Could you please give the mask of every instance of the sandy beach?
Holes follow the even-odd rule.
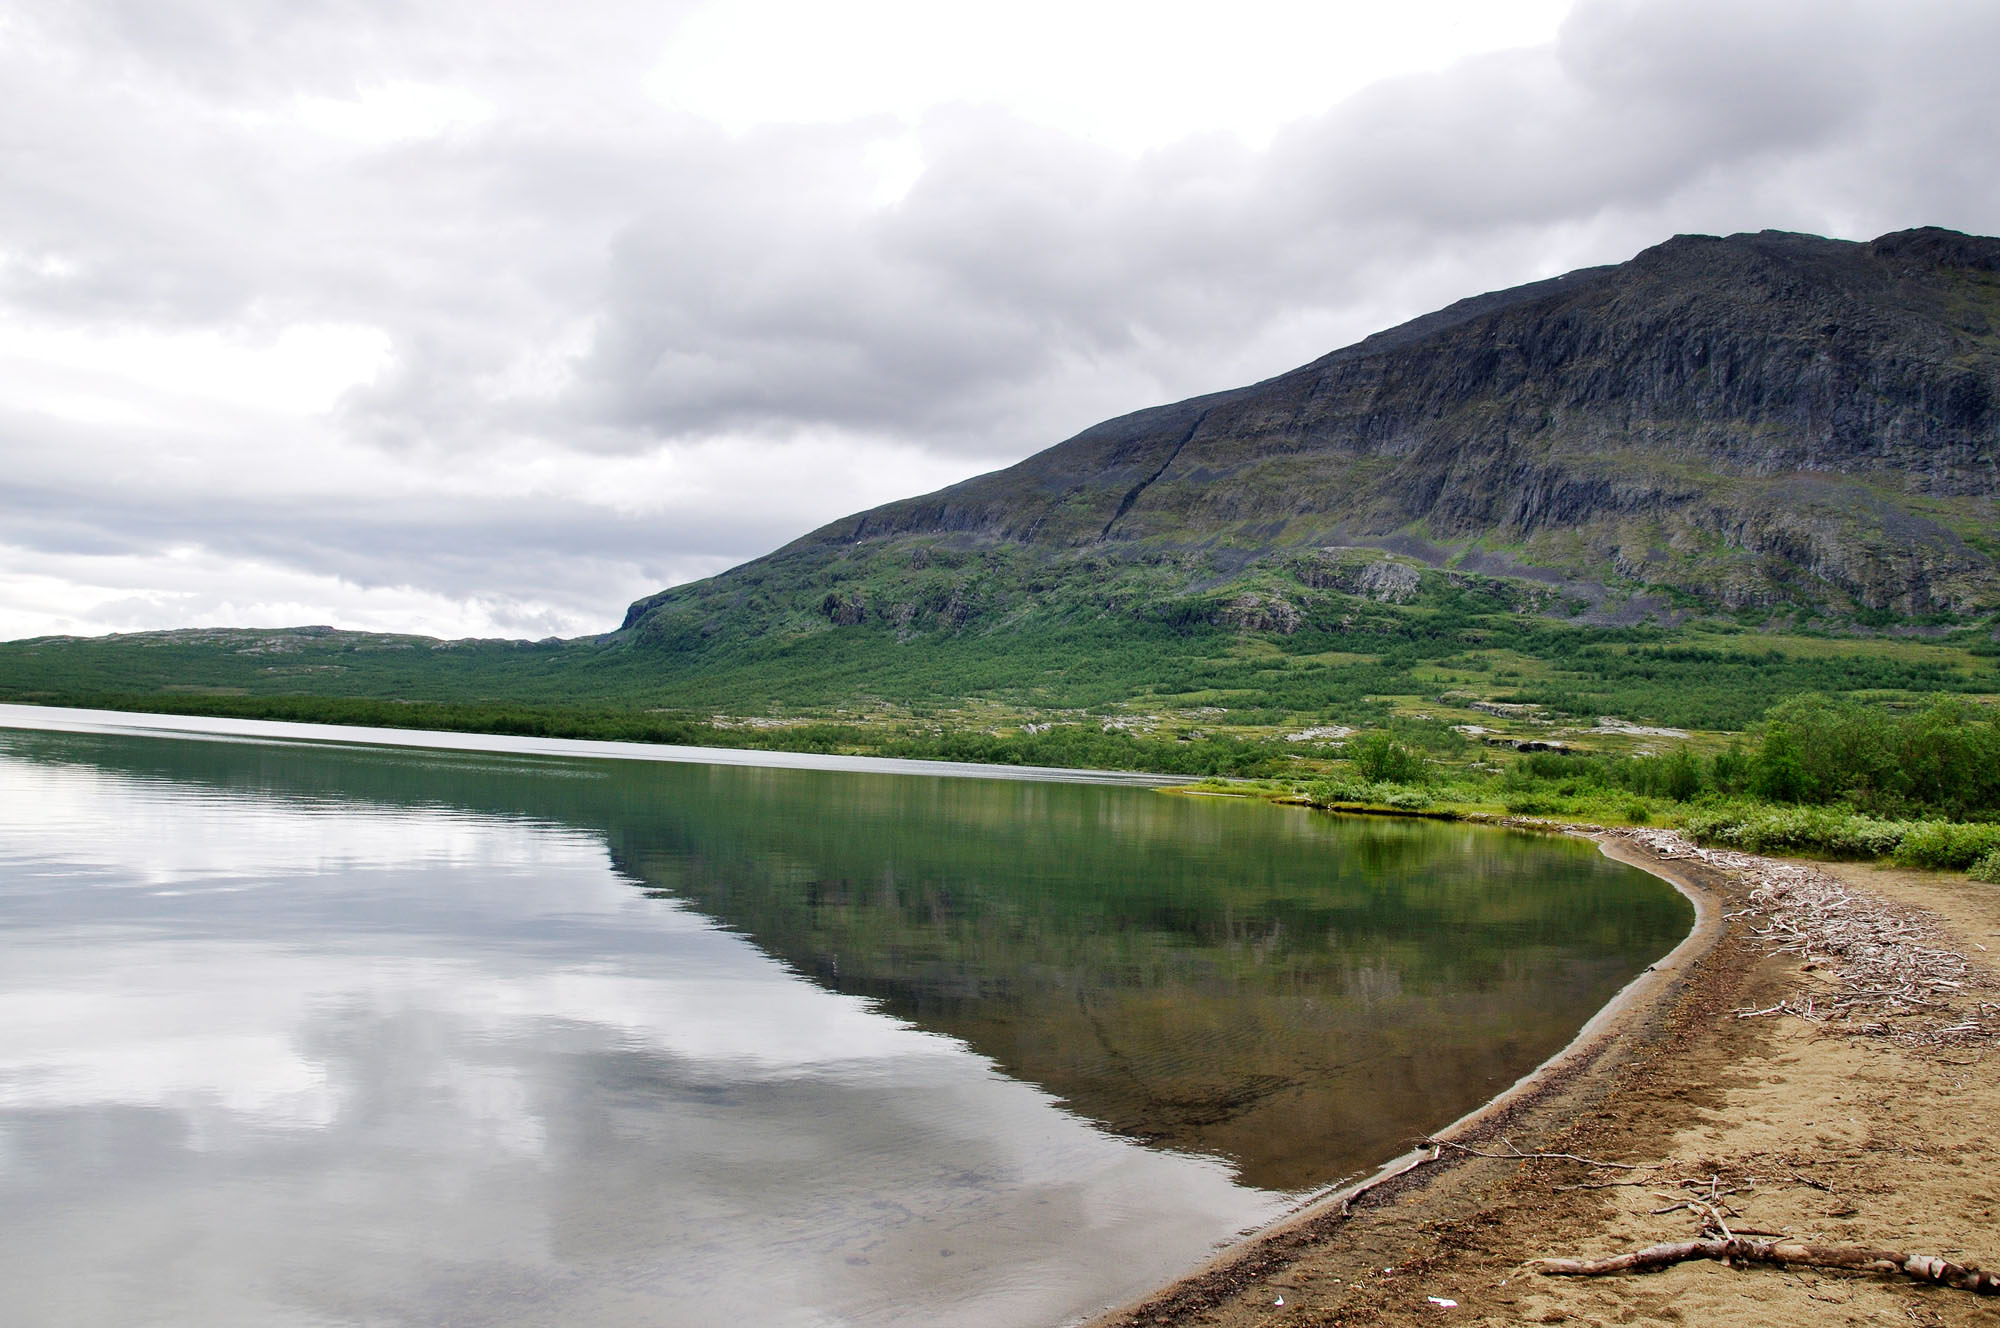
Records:
[[[1889,1275],[1695,1260],[1652,1272],[1576,1278],[1544,1276],[1536,1260],[1614,1255],[1712,1233],[1871,1247],[1991,1267],[2000,1257],[2000,890],[1953,875],[1864,865],[1805,863],[1696,849],[1669,831],[1595,831],[1606,852],[1671,880],[1696,900],[1700,916],[1690,940],[1628,988],[1561,1056],[1494,1104],[1423,1142],[1359,1194],[1327,1197],[1143,1301],[1100,1316],[1092,1325],[1555,1324],[2000,1324],[2000,1299]]]

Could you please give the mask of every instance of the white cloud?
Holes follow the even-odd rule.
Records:
[[[78,327],[47,319],[21,319],[0,323],[0,376],[13,383],[10,405],[88,421],[140,424],[166,415],[185,415],[204,406],[240,407],[305,416],[325,414],[346,390],[371,380],[390,360],[390,339],[380,328],[336,323],[292,324],[260,337],[215,330]]]
[[[1395,74],[1438,69],[1472,53],[1551,40],[1570,0],[1414,0],[1398,5],[1242,0],[1226,9],[1192,0],[1017,0],[1003,8],[906,0],[858,0],[835,6],[806,0],[729,0],[700,6],[679,29],[646,85],[661,102],[739,132],[772,123],[842,123],[884,114],[915,122],[936,105],[962,102],[1001,106],[1028,121],[1128,153],[1163,147],[1191,135],[1223,131],[1260,143],[1285,123],[1325,110],[1360,87]]]
[[[294,101],[293,114],[307,127],[327,135],[378,145],[431,136],[484,123],[496,113],[491,103],[465,89],[403,82],[375,85],[351,97],[301,96]]]

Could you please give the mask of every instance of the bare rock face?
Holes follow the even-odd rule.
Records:
[[[1379,602],[1406,604],[1417,595],[1420,585],[1420,578],[1417,571],[1405,565],[1386,561],[1371,564],[1362,570],[1357,579],[1359,592]]]
[[[858,595],[851,593],[847,595],[829,594],[821,601],[821,611],[829,621],[838,626],[856,626],[868,620],[869,614],[865,600]]]
[[[1245,630],[1290,635],[1296,633],[1303,624],[1304,618],[1297,606],[1280,596],[1253,594],[1239,596],[1218,610],[1213,620],[1219,625]]]
[[[1358,551],[1329,548],[1319,550],[1295,563],[1293,571],[1302,583],[1314,589],[1332,589],[1386,603],[1405,604],[1417,597],[1421,587],[1421,576],[1415,568]]]
[[[1444,568],[1501,566],[1517,580],[1659,589],[1718,607],[1808,604],[1829,612],[1974,613],[2000,608],[2000,240],[1925,227],[1859,243],[1780,233],[1676,237],[1625,262],[1462,301],[1259,384],[1114,418],[1005,470],[840,520],[745,568],[635,603],[626,624],[716,601],[739,573],[806,581],[831,558],[881,569],[914,565],[910,548],[954,549],[1007,568],[1134,565],[1202,551],[1232,574],[1287,567],[1300,585],[1402,603],[1419,592],[1415,568],[1382,559],[1351,565],[1315,551],[1375,546]],[[1190,574],[1182,591],[1216,586],[1213,567]],[[1035,583],[1010,601],[1013,614],[1033,608]]]

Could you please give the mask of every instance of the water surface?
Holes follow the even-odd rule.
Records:
[[[60,1324],[717,1324],[1058,1323],[1162,1280],[1310,1189],[1369,1166],[1490,1096],[1561,1045],[1617,987],[1685,934],[1688,907],[1661,883],[1572,843],[1429,823],[1346,820],[1244,801],[1175,797],[1133,787],[584,758],[495,746],[476,752],[133,734],[83,719],[69,733],[0,727],[0,1276],[18,1322]]]

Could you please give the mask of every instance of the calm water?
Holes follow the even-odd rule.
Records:
[[[11,1323],[74,1324],[1057,1324],[1165,1279],[1307,1190],[1368,1167],[1485,1099],[1560,1046],[1619,985],[1678,941],[1691,918],[1678,894],[1580,844],[1417,822],[1373,822],[1119,786],[579,758],[492,739],[479,753],[138,734],[80,721],[72,732],[0,727],[0,1269]],[[62,722],[54,715],[4,707],[0,725]]]

